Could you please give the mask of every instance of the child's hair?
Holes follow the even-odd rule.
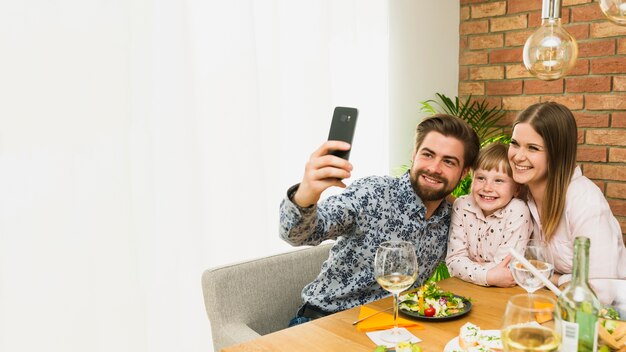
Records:
[[[476,169],[505,171],[509,177],[512,177],[512,169],[508,160],[508,146],[500,142],[493,142],[482,148],[480,151],[473,169],[476,170]]]

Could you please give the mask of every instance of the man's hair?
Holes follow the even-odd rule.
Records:
[[[426,136],[431,132],[437,132],[447,137],[452,137],[462,142],[464,146],[464,169],[473,166],[476,160],[480,147],[480,142],[476,133],[468,123],[460,118],[451,115],[443,114],[437,114],[423,120],[417,127],[416,136],[415,151],[419,150]]]
[[[488,171],[493,170],[506,172],[509,177],[512,177],[512,169],[508,159],[508,146],[500,142],[493,142],[482,148],[479,153],[477,159],[474,169],[482,169]]]
[[[549,240],[559,224],[565,205],[565,196],[576,166],[577,142],[578,137],[576,121],[570,110],[565,106],[555,102],[545,102],[531,105],[517,116],[513,124],[513,129],[519,123],[527,123],[543,138],[547,160],[547,183],[542,204],[541,217],[542,228],[545,239]]]

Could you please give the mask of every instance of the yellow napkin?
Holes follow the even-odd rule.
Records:
[[[547,312],[543,313],[540,312],[535,314],[535,318],[537,322],[541,324],[549,321],[552,320],[552,314]],[[540,309],[548,308],[550,309],[554,309],[553,305],[549,303],[538,302],[534,302],[534,308],[539,310]]]
[[[378,330],[382,330],[389,329],[394,327],[393,320],[393,312],[389,313],[387,312],[383,312],[366,319],[357,324],[357,330],[364,332]],[[414,321],[402,318],[399,314],[397,319],[398,327],[423,329],[422,325]],[[359,319],[366,317],[379,311],[362,305],[359,315]]]

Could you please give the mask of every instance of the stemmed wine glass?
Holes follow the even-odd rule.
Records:
[[[552,275],[554,270],[553,257],[545,241],[537,239],[534,239],[529,241],[523,254],[524,258],[530,262],[544,276],[549,279]],[[518,261],[514,259],[510,263],[510,269],[513,277],[517,284],[526,290],[530,295],[540,288],[544,286],[543,281],[528,270]]]
[[[416,250],[412,243],[404,241],[388,241],[382,243],[378,248],[375,256],[374,265],[374,274],[377,282],[386,290],[392,293],[394,298],[394,328],[386,331],[380,337],[387,342],[395,343],[409,340],[412,336],[405,331],[398,329],[397,325],[398,305],[398,297],[399,293],[409,288],[415,281],[417,277],[418,267],[417,263]]]
[[[556,310],[556,303],[554,299],[545,295],[535,294],[519,294],[510,298],[506,307],[503,319],[501,334],[504,350],[506,352],[526,351],[527,352],[549,352],[558,351],[561,344],[561,335],[559,329],[560,325],[555,321],[558,317]]]

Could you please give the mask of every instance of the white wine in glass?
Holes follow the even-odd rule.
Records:
[[[509,352],[554,352],[559,350],[561,343],[561,335],[558,329],[558,324],[555,324],[556,301],[552,298],[547,296],[536,294],[531,295],[527,294],[521,294],[511,297],[507,303],[503,319],[501,334],[501,338],[503,343],[504,351]]]
[[[411,287],[417,277],[418,267],[417,263],[416,250],[412,243],[404,241],[388,241],[382,243],[377,250],[374,263],[374,273],[376,280],[382,288],[392,293],[394,298],[394,328],[385,332],[380,337],[387,342],[395,343],[409,340],[412,336],[404,331],[399,330],[397,326],[398,304],[398,297],[399,293]]]
[[[551,253],[546,243],[540,240],[530,240],[523,254],[526,259],[544,276],[549,279],[552,276],[554,269],[553,261]],[[543,281],[537,277],[527,269],[518,261],[513,259],[510,264],[510,269],[513,277],[517,284],[531,294],[540,288],[544,286]]]

